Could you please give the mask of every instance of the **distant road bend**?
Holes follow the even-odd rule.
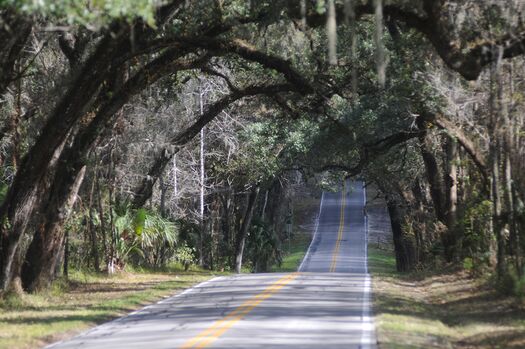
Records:
[[[349,181],[340,193],[323,193],[316,231],[308,252],[297,273],[275,273],[239,275],[214,278],[179,295],[167,299],[124,317],[97,327],[70,340],[52,345],[53,349],[87,348],[91,349],[138,348],[156,349],[225,348],[300,348],[305,349],[376,348],[373,321],[370,316],[370,281],[367,270],[366,225],[363,209],[365,202],[363,183],[359,181]]]

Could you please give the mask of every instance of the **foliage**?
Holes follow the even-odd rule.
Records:
[[[463,232],[464,236],[462,244],[465,251],[469,251],[469,255],[478,259],[478,262],[487,262],[486,252],[490,249],[490,245],[492,238],[490,231],[490,227],[492,204],[489,200],[484,200],[476,204],[474,202],[470,204],[463,217],[460,228]]]
[[[282,259],[280,242],[276,233],[267,223],[260,219],[254,219],[247,240],[247,249],[246,253],[248,258],[251,262],[253,272],[263,272],[268,271],[271,265],[280,263]]]
[[[6,235],[22,226],[24,231],[7,242],[16,248],[21,236],[31,239],[32,227],[60,226],[57,230],[45,233],[49,261],[59,254],[64,213],[78,212],[65,226],[70,235],[74,264],[90,264],[90,260],[117,258],[123,262],[158,267],[174,259],[193,260],[196,252],[208,267],[226,264],[232,258],[246,206],[244,193],[252,187],[270,188],[257,203],[256,212],[268,211],[267,221],[254,221],[247,248],[255,270],[265,270],[270,260],[279,260],[280,203],[288,198],[294,184],[316,178],[324,189],[335,188],[347,175],[363,175],[403,210],[404,233],[413,235],[423,257],[433,248],[436,260],[446,252],[446,235],[457,235],[458,261],[464,260],[468,269],[488,262],[488,252],[494,254],[494,231],[495,205],[490,205],[490,190],[480,191],[492,170],[488,164],[509,155],[509,183],[495,183],[496,189],[512,191],[503,208],[510,237],[499,245],[518,252],[510,258],[520,262],[518,243],[523,240],[523,122],[517,115],[522,115],[523,60],[518,58],[496,64],[500,71],[480,75],[481,69],[497,56],[486,43],[497,46],[497,35],[506,39],[521,36],[521,19],[493,1],[436,2],[431,14],[423,1],[390,1],[387,8],[384,40],[377,42],[372,6],[360,7],[358,20],[350,25],[338,20],[339,50],[336,64],[326,63],[325,1],[309,1],[305,29],[300,22],[299,1],[180,1],[167,21],[156,27],[157,9],[171,2],[152,0],[3,0],[1,18],[20,26],[5,36],[5,61],[2,65],[2,112],[0,201],[8,188],[21,193],[2,205],[6,212],[1,228]],[[445,148],[456,135],[431,119],[441,115],[464,134],[484,158],[485,179],[471,162],[472,151],[461,151],[459,161],[449,159]],[[290,84],[288,92],[252,96],[221,105],[213,121],[193,123],[225,98],[252,85]],[[442,217],[451,211],[439,204],[449,186],[446,170],[452,164],[457,165],[459,192],[457,221],[451,223]],[[122,197],[142,192],[139,183],[152,184],[149,209],[118,207]],[[85,183],[77,193],[67,193],[86,164]],[[388,80],[382,87],[376,67],[388,64]],[[452,74],[452,70],[480,79],[471,85]],[[508,144],[511,149],[500,149],[496,160],[488,150],[494,144]],[[376,62],[375,55],[385,47],[386,61]],[[509,100],[509,108],[496,109],[504,100]],[[202,127],[203,139],[191,141]],[[67,207],[72,198],[78,199],[73,209]],[[433,159],[435,167],[428,167],[428,157]],[[345,2],[333,1],[341,9]],[[187,130],[189,137],[177,138]],[[433,28],[429,33],[420,23]],[[24,263],[33,267],[44,263]],[[515,55],[517,49],[502,56]]]
[[[116,249],[117,247],[117,257],[123,261],[127,260],[130,255],[132,255],[132,260],[137,264],[145,264],[149,266],[156,267],[164,266],[175,255],[175,249],[178,239],[178,228],[175,223],[163,217],[157,212],[144,209],[132,210],[125,210],[115,217],[115,226],[117,238]]]
[[[196,263],[196,252],[195,248],[192,248],[188,246],[184,243],[183,245],[178,246],[175,250],[174,255],[174,259],[184,266],[185,270],[188,270],[189,266]]]
[[[87,1],[83,0],[43,0],[39,1],[27,0],[3,0],[2,6],[10,5],[15,7],[24,12],[36,14],[71,25],[82,25],[92,29],[96,29],[107,24],[111,20],[115,18],[123,18],[129,20],[137,18],[142,18],[149,26],[155,26],[154,13],[155,9],[162,2],[157,0],[91,0]]]

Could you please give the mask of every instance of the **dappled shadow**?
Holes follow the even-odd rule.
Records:
[[[438,319],[444,323],[452,326],[474,322],[482,322],[493,323],[495,318],[503,323],[518,320],[525,320],[525,313],[523,307],[514,299],[502,296],[495,291],[475,289],[474,280],[463,279],[459,278],[455,283],[468,282],[468,286],[453,289],[452,285],[443,285],[443,297],[435,296],[431,299],[426,298],[416,299],[409,294],[403,295],[393,295],[374,289],[374,298],[380,313],[413,316],[431,319]],[[417,289],[423,287],[420,284],[389,280],[388,282],[399,287]]]
[[[520,349],[525,348],[525,332],[514,330],[505,330],[503,331],[496,331],[485,334],[481,334],[463,339],[454,343],[456,347],[464,349],[477,348],[475,349],[495,348]]]
[[[519,330],[516,324],[525,321],[525,312],[523,306],[515,299],[500,295],[486,284],[482,284],[464,273],[456,273],[443,276],[435,276],[418,281],[412,281],[393,279],[388,279],[389,286],[383,290],[379,288],[374,289],[375,309],[377,315],[386,314],[412,317],[426,321],[438,321],[452,329],[460,329],[466,327],[478,326],[483,334],[461,339],[453,345],[462,348],[525,348],[525,331]],[[415,340],[426,340],[432,343],[446,342],[454,340],[445,333],[435,336],[427,335],[415,336]],[[413,346],[421,348],[434,347],[426,342],[423,346]],[[450,344],[442,346],[436,343],[437,347],[451,347]],[[389,332],[387,338],[397,335]],[[405,338],[401,342],[405,343],[411,338]]]
[[[283,348],[287,347],[318,348],[322,342],[331,349],[340,348],[357,347],[361,341],[363,321],[363,284],[365,276],[359,273],[301,273],[283,288],[260,303],[235,327],[230,329],[227,335],[212,345],[217,348]],[[86,348],[144,347],[153,342],[160,348],[173,348],[177,347],[248,302],[253,303],[259,296],[275,287],[275,281],[291,274],[250,274],[252,275],[231,276],[194,288],[191,293],[166,299],[111,323],[106,324],[68,342],[58,345],[58,348],[76,348],[81,344]],[[84,317],[72,317],[63,319],[51,318],[46,321],[57,321],[86,320]],[[100,320],[92,316],[91,321]]]
[[[25,324],[29,323],[34,324],[40,323],[41,324],[46,324],[77,321],[96,324],[100,324],[111,320],[117,318],[116,316],[109,316],[106,314],[92,314],[80,315],[77,314],[73,315],[47,316],[46,317],[38,316],[25,316],[22,318],[13,318],[1,320],[4,324]]]

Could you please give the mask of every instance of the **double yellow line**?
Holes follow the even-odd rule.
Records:
[[[329,272],[335,272],[336,268],[338,255],[344,230],[345,218],[344,212],[346,203],[346,194],[345,196],[346,188],[346,183],[343,184],[343,185],[341,201],[340,218],[340,222],[339,227],[338,234],[335,247],[332,256],[332,260]]]
[[[295,273],[289,274],[281,278],[269,286],[262,292],[256,295],[245,302],[221,319],[217,321],[208,328],[183,344],[179,349],[201,348],[205,348],[216,340],[230,328],[244,317],[262,302],[270,297],[301,274],[295,271]]]

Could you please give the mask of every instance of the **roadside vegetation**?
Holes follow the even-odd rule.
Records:
[[[283,257],[281,262],[271,268],[271,272],[293,272],[297,270],[310,244],[312,236],[310,233],[304,232],[295,232],[290,241],[284,242],[290,246],[285,248]]]
[[[516,349],[525,347],[525,323],[524,318],[525,306],[523,301],[513,296],[499,293],[495,287],[494,281],[485,277],[475,277],[465,270],[444,269],[439,272],[426,271],[414,272],[410,274],[396,272],[393,249],[371,244],[369,248],[369,264],[373,279],[373,305],[379,348],[383,349],[398,348],[447,348],[481,349],[498,348]]]
[[[117,318],[162,298],[176,294],[193,285],[211,278],[217,274],[196,268],[186,271],[180,266],[164,271],[133,271],[117,273],[110,276],[100,274],[77,272],[70,273],[68,280],[58,279],[49,290],[37,294],[9,295],[0,301],[0,348],[5,349],[15,348],[21,349],[42,347],[56,341],[68,338],[95,325]]]
[[[369,263],[369,270],[372,275],[373,297],[373,309],[378,340],[380,349],[409,348],[417,349],[432,348],[447,349],[451,348],[472,349],[506,348],[515,349],[525,347],[525,303],[523,298],[517,297],[513,292],[505,293],[498,289],[498,279],[493,275],[481,274],[472,269],[444,263],[439,266],[427,267],[407,273],[397,271],[395,254],[391,236],[387,211],[383,200],[373,199],[374,188],[370,188],[369,225],[371,229],[368,249]]]
[[[501,294],[525,295],[525,3],[520,0],[294,0],[228,1],[8,0],[0,4],[0,272],[0,297],[2,304],[16,304],[16,298],[37,297],[83,271],[112,278],[135,269],[160,271],[176,262],[189,271],[196,265],[205,270],[224,272],[267,272],[275,268],[294,269],[307,245],[303,227],[286,228],[291,215],[295,225],[303,192],[332,188],[348,177],[364,178],[376,187],[375,196],[385,199],[397,271],[409,274],[422,270],[463,269],[486,280]]]

